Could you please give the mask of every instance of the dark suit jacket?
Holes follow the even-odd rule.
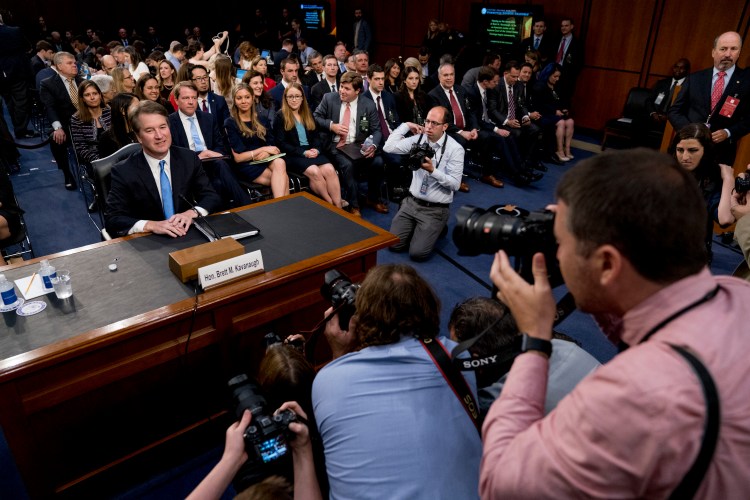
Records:
[[[736,67],[730,81],[725,81],[725,90],[713,113],[710,108],[711,84],[713,73],[713,68],[702,70],[692,74],[686,79],[673,105],[667,114],[676,132],[689,123],[705,123],[711,113],[709,123],[712,131],[728,129],[731,135],[730,140],[735,144],[743,136],[750,132],[750,73],[747,69]],[[738,97],[740,101],[731,118],[723,117],[719,113],[728,96]]]
[[[157,221],[165,219],[161,199],[154,179],[143,152],[139,152],[112,167],[111,186],[107,199],[105,213],[105,225],[107,230],[113,237],[125,235],[139,219]],[[212,186],[197,156],[193,151],[173,145],[170,149],[170,163],[173,198],[175,213],[181,213],[191,208],[178,196],[181,194],[211,213],[221,205],[221,199]]]
[[[9,26],[4,24],[0,24],[0,69],[5,74],[5,78],[11,81],[25,81],[29,79],[30,67],[28,61],[28,51],[31,47],[19,27]]]
[[[471,88],[466,90],[466,97],[469,104],[469,111],[474,115],[474,119],[480,130],[494,131],[495,125],[492,121],[486,121],[482,120],[483,111],[481,94],[478,87],[475,83]],[[489,117],[489,101],[491,93],[495,91],[492,89],[487,89],[488,115]]]
[[[77,110],[71,101],[67,86],[57,73],[41,81],[40,86],[40,98],[46,109],[47,116],[50,124],[56,121],[60,122],[67,135],[69,131],[70,118]],[[75,79],[76,84],[80,84],[81,79],[77,77]]]
[[[225,98],[222,96],[211,91],[209,91],[206,97],[210,107],[211,113],[215,115],[215,122],[222,125],[230,115],[230,112]]]
[[[577,37],[573,36],[564,54],[562,68],[563,66],[563,75],[575,78],[580,72],[583,67],[584,61],[584,52],[582,44]],[[560,43],[562,37],[558,37],[552,48],[553,49],[551,62],[555,62]]]
[[[324,147],[320,132],[318,128],[314,131],[306,131],[308,146],[301,146],[296,126],[289,130],[285,130],[283,117],[280,110],[273,123],[274,144],[290,156],[300,157],[304,157],[304,152],[310,149],[316,149],[323,151]]]
[[[477,129],[478,125],[476,121],[473,113],[469,111],[469,107],[466,98],[466,89],[458,85],[453,85],[453,91],[464,118],[464,125],[463,129],[459,129],[455,124],[455,116],[454,123],[450,125],[447,131],[452,136],[456,134],[461,130],[469,130]],[[452,111],[452,108],[449,99],[441,85],[439,85],[431,90],[428,95],[431,102],[431,107],[438,106],[443,106]]]
[[[312,69],[304,73],[300,80],[302,84],[307,86],[311,88],[319,82],[318,76],[316,72]],[[325,79],[325,73],[322,78]]]
[[[396,100],[394,96],[389,92],[383,91],[381,94],[381,102],[383,106],[384,113],[384,117],[388,124],[391,130],[394,130],[401,122],[398,114]],[[375,102],[374,98],[369,89],[362,95],[366,98],[373,102]],[[383,138],[383,143],[386,141]],[[382,146],[382,143],[377,145]],[[376,109],[377,111],[377,104]]]
[[[214,116],[209,113],[204,113],[196,109],[196,120],[203,136],[206,148],[210,150],[224,154],[228,154],[220,128]],[[172,138],[172,144],[184,148],[189,149],[189,139],[186,134],[178,112],[174,112],[169,115],[168,120]]]
[[[324,146],[328,151],[332,151],[340,137],[329,130],[331,123],[339,123],[342,103],[338,93],[327,93],[314,113],[314,118],[321,132]],[[369,135],[373,135],[374,144],[380,144],[382,140],[382,135],[375,105],[373,101],[360,96],[357,101],[356,131],[355,142],[362,143]],[[366,123],[362,119],[366,119]]]
[[[538,50],[541,54],[542,60],[539,64],[543,67],[545,62],[553,62],[559,45],[559,39],[557,46],[555,43],[554,37],[545,33],[542,37]],[[534,35],[531,36],[522,40],[517,47],[517,60],[523,62],[525,53],[531,50],[534,50]]]
[[[501,78],[500,83],[494,91],[488,94],[489,110],[490,119],[500,128],[507,119],[508,111],[508,97],[505,85],[505,80]],[[517,90],[514,85],[513,94],[515,103],[516,117],[520,122],[523,117],[529,113],[523,106],[519,99]]]
[[[287,50],[283,49],[279,50],[273,58],[274,66],[276,69],[276,71],[280,71],[280,64],[282,60],[287,58],[290,54]]]
[[[34,77],[42,70],[48,67],[42,59],[35,53],[30,59],[30,66],[32,74]]]
[[[674,78],[667,78],[658,81],[651,90],[645,101],[645,111],[647,116],[654,112],[663,114],[668,110],[669,106],[671,84]],[[661,101],[658,105],[655,102],[660,93],[663,93],[663,97]]]
[[[322,100],[324,95],[331,92],[330,85],[326,79],[322,80],[311,87],[310,92],[310,98],[308,102],[311,111],[313,113]],[[338,90],[338,81],[341,74],[337,74],[337,80],[336,87]]]

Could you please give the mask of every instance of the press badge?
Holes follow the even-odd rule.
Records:
[[[657,106],[659,106],[663,100],[665,96],[665,94],[664,92],[660,92],[653,103]]]
[[[429,175],[426,171],[424,176],[423,181],[420,187],[420,192],[423,196],[427,193],[428,181],[428,177]]]
[[[720,115],[727,118],[731,118],[741,100],[736,97],[728,96],[725,101],[724,104],[719,112]]]

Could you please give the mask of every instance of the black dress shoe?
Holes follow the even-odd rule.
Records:
[[[543,178],[544,174],[540,172],[534,171],[533,169],[529,169],[525,171],[521,174],[528,178],[533,182],[537,181]]]
[[[72,191],[77,189],[77,185],[74,179],[70,178],[69,179],[65,179],[65,189],[71,191]]]
[[[541,162],[537,162],[536,164],[532,166],[532,169],[535,170],[542,172],[546,172],[548,171],[548,167],[546,166]]]
[[[39,133],[35,131],[25,130],[15,134],[17,139],[22,139],[39,137],[40,135]]]

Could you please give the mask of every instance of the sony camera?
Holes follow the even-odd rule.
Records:
[[[425,158],[433,158],[436,152],[431,148],[427,142],[422,143],[417,143],[413,144],[410,150],[407,154],[405,158],[404,164],[414,171],[416,171],[420,169]]]
[[[340,329],[347,331],[349,328],[349,322],[356,310],[355,305],[356,294],[361,285],[353,284],[347,276],[340,272],[334,269],[327,272],[324,277],[324,283],[321,288],[321,293],[324,298],[331,303],[333,307],[338,313]]]
[[[735,191],[739,194],[743,194],[747,193],[750,189],[750,170],[746,170],[745,177],[735,177]]]
[[[246,374],[240,374],[229,380],[228,385],[232,393],[238,421],[246,409],[252,412],[252,420],[244,434],[245,449],[249,457],[249,461],[255,464],[271,464],[287,454],[288,450],[287,440],[289,436],[288,424],[296,421],[296,414],[290,410],[285,410],[275,415],[267,410],[267,403],[256,384],[250,381]]]
[[[556,257],[557,245],[553,231],[555,213],[547,210],[532,212],[516,207],[496,205],[486,210],[470,206],[464,206],[459,209],[456,216],[456,224],[453,234],[453,239],[460,252],[464,255],[492,254],[502,249],[510,256],[515,258],[514,262],[517,271],[527,281],[532,282],[532,256],[539,251],[545,256],[551,287],[563,283]]]

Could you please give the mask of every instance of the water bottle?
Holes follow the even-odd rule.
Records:
[[[43,281],[43,286],[45,290],[52,290],[53,286],[51,280],[51,278],[56,276],[56,269],[51,265],[47,259],[43,259],[40,263],[40,268],[38,273],[41,277]]]
[[[373,139],[373,135],[369,135],[366,139],[362,145],[360,152],[364,155],[367,151],[374,143]]]
[[[13,283],[7,280],[4,274],[0,274],[0,297],[1,297],[3,306],[9,306],[15,304],[18,300]]]

